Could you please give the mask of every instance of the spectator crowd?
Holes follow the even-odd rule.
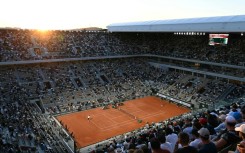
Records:
[[[72,134],[64,132],[53,119],[53,115],[80,111],[97,107],[101,107],[114,102],[120,102],[160,93],[183,101],[192,104],[196,111],[156,123],[147,123],[144,127],[102,142],[95,146],[91,146],[87,151],[96,152],[135,152],[144,153],[153,152],[180,153],[185,152],[192,153],[196,152],[203,153],[228,152],[243,153],[245,129],[244,122],[245,114],[244,99],[245,89],[244,85],[219,79],[200,77],[172,69],[168,70],[162,69],[151,64],[149,58],[135,57],[134,58],[60,62],[46,63],[38,63],[0,66],[0,153],[35,152],[42,153],[47,152],[62,153],[70,152],[65,143],[71,140]],[[65,31],[51,31],[44,33],[32,30],[23,30],[5,29],[0,31],[0,63],[8,62],[53,59],[89,57],[124,55],[154,54],[185,59],[192,59],[240,66],[244,66],[244,54],[243,49],[244,39],[234,35],[230,36],[229,46],[208,46],[207,36],[180,36],[164,33],[126,33],[91,32]],[[235,76],[244,76],[244,70],[220,69],[214,66],[202,68],[218,73],[231,73]],[[221,107],[220,100],[227,102]],[[205,109],[198,109],[205,105]],[[220,107],[212,107],[215,105]]]
[[[171,33],[111,33],[103,31],[92,32],[80,31],[51,31],[43,32],[32,30],[1,29],[0,32],[0,61],[4,62],[7,61],[16,61],[33,60],[52,59],[78,57],[92,57],[103,56],[126,55],[136,55],[145,54],[160,55],[185,59],[192,59],[196,60],[227,64],[244,66],[244,57],[245,55],[243,51],[244,47],[244,38],[237,34],[230,34],[229,39],[229,44],[226,46],[209,46],[208,43],[209,40],[208,35],[175,35]]]

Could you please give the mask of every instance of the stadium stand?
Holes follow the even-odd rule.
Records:
[[[218,146],[218,140],[223,138],[220,132],[210,133],[213,129],[222,123],[221,117],[231,112],[239,112],[241,117],[234,115],[236,126],[244,125],[244,113],[245,95],[244,78],[245,74],[244,61],[244,37],[236,33],[230,33],[228,46],[208,46],[208,35],[178,35],[171,33],[134,32],[128,33],[72,31],[50,31],[43,33],[33,30],[0,29],[0,36],[0,152],[36,152],[40,153],[49,152],[59,153],[74,152],[67,145],[72,139],[72,134],[64,131],[51,116],[56,115],[70,113],[104,106],[113,102],[122,102],[151,95],[160,94],[188,104],[193,112],[156,123],[148,123],[144,127],[85,148],[81,148],[80,152],[120,152],[126,152],[139,149],[151,151],[150,142],[151,138],[166,134],[166,141],[171,143],[172,148],[168,151],[173,152],[175,144],[168,139],[176,139],[178,134],[186,128],[199,130],[203,127],[209,130],[213,143]],[[218,151],[225,150],[234,150],[240,139],[232,144],[217,147]],[[190,141],[192,136],[190,131]]]

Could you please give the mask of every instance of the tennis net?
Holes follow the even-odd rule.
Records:
[[[132,118],[136,120],[138,119],[136,116],[123,109],[119,107],[118,110],[126,114]]]

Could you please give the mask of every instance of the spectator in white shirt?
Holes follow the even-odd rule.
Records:
[[[166,128],[165,133],[166,131],[166,141],[170,143],[171,143],[172,147],[173,150],[170,152],[173,152],[175,147],[175,145],[178,140],[178,135],[172,132],[174,131],[170,128]]]
[[[226,129],[225,122],[226,115],[223,114],[219,116],[219,119],[221,122],[218,126],[213,129],[217,132],[216,133],[222,132],[221,131]]]
[[[198,130],[197,129],[193,129],[191,133],[193,138],[195,139],[189,143],[191,144],[188,145],[195,147],[197,149],[199,149],[202,141],[201,142],[201,138],[199,136]]]
[[[173,153],[173,149],[171,143],[170,142],[166,142],[166,137],[164,133],[163,133],[159,135],[158,138],[158,139],[160,142],[161,143],[160,148],[164,150],[167,150],[171,153]]]

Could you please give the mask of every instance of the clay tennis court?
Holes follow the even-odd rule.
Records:
[[[124,102],[124,106],[120,106],[121,109],[125,110],[143,121],[142,124],[129,115],[117,109],[111,108],[104,110],[101,108],[97,108],[89,110],[74,113],[65,115],[58,116],[57,119],[63,122],[64,125],[66,125],[70,133],[73,132],[78,149],[101,141],[133,130],[139,128],[143,126],[148,122],[157,122],[191,111],[188,109],[183,107],[179,107],[175,104],[164,101],[159,98],[153,96]],[[89,122],[86,116],[91,115],[91,119]]]

